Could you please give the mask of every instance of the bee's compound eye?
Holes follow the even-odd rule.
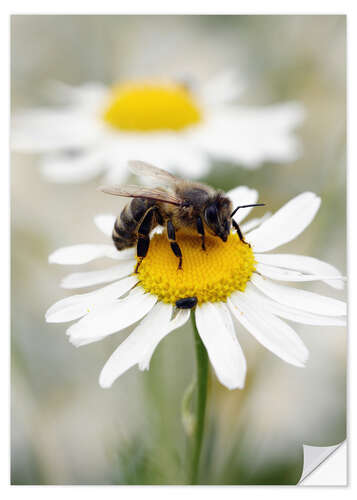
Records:
[[[207,207],[205,211],[205,215],[206,221],[210,224],[215,224],[217,221],[217,208],[215,204],[212,204]]]
[[[196,306],[198,301],[197,297],[186,297],[188,298],[183,298],[176,301],[176,307],[180,309],[191,309]]]

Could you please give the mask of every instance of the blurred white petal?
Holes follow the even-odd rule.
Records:
[[[164,303],[157,303],[147,315],[125,340],[119,346],[113,353],[106,363],[100,375],[99,382],[102,387],[106,388],[110,387],[117,378],[134,365],[141,362],[148,350],[155,349],[162,337],[166,334],[169,327],[170,319],[172,312],[172,306]]]
[[[56,154],[48,155],[43,159],[41,168],[43,173],[48,180],[59,183],[78,183],[90,180],[96,177],[104,170],[105,164],[105,159],[102,151],[87,149],[86,152]]]
[[[231,69],[220,73],[210,78],[204,83],[202,85],[199,90],[200,98],[203,100],[204,104],[211,105],[221,105],[232,101],[238,98],[241,94],[245,86],[243,83],[236,70]]]
[[[197,328],[203,343],[207,350],[210,361],[220,382],[229,389],[243,388],[245,379],[246,369],[246,363],[244,355],[236,337],[233,324],[229,312],[224,304],[212,303],[206,303],[197,307],[195,312]]]
[[[105,162],[106,170],[103,179],[103,184],[110,184],[108,185],[116,184],[120,184],[124,183],[125,179],[127,178],[128,174],[127,162],[123,161],[119,162],[116,156],[111,157],[111,155],[107,153]]]
[[[107,102],[108,96],[108,87],[99,82],[87,82],[81,85],[73,86],[63,82],[53,80],[47,83],[46,94],[55,102],[65,104],[71,104],[87,110],[102,110],[105,102]]]
[[[101,230],[106,236],[111,237],[115,222],[117,217],[115,215],[109,214],[101,214],[94,217],[94,222],[99,230]]]
[[[232,202],[233,209],[240,205],[244,205],[253,204],[257,202],[258,198],[258,193],[255,189],[251,189],[245,186],[239,186],[231,190],[226,193]],[[238,210],[234,216],[237,223],[239,223],[249,214],[253,207],[248,208],[243,208]]]
[[[265,279],[254,273],[251,278],[251,282],[262,292],[269,297],[278,302],[285,305],[313,313],[329,316],[341,316],[346,315],[346,304],[340,300],[328,297],[312,292],[300,289],[289,287],[275,283],[268,279]]]
[[[206,153],[191,144],[188,139],[190,132],[186,132],[176,133],[168,131],[166,132],[130,133],[119,132],[113,135],[107,146],[111,150],[106,155],[112,157],[111,165],[113,169],[113,173],[108,175],[115,175],[115,169],[121,169],[127,166],[127,161],[133,159],[146,162],[154,165],[187,178],[198,178],[204,175],[209,169],[209,161]]]
[[[287,203],[259,227],[248,234],[247,240],[253,247],[254,252],[265,252],[271,250],[292,240],[298,236],[313,220],[320,206],[321,199],[311,192],[305,192],[295,197]]]
[[[300,145],[292,131],[302,121],[304,114],[303,108],[298,103],[289,103],[285,104],[261,108],[226,107],[225,109],[208,113],[203,124],[192,131],[191,139],[194,144],[206,151],[214,157],[240,164],[247,168],[256,168],[266,161],[283,163],[295,160],[300,154]]]
[[[270,313],[268,309],[261,304],[257,308],[257,304],[250,295],[240,292],[236,292],[227,300],[231,311],[239,322],[255,337],[258,342],[285,361],[296,366],[303,367],[308,359],[308,351],[299,337],[291,327],[281,320]]]
[[[88,147],[96,141],[101,134],[102,123],[74,109],[63,110],[57,109],[44,108],[42,109],[17,112],[14,117],[12,122],[11,139],[11,145],[12,149],[19,152],[32,153],[40,153],[64,150],[79,149]]]

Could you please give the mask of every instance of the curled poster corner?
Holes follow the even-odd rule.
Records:
[[[305,445],[303,445],[303,470],[298,484],[302,484],[307,477],[323,462],[333,453],[339,448],[347,442],[344,441],[336,445],[324,447]],[[342,485],[345,483],[338,483]]]

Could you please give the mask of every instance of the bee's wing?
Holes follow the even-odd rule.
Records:
[[[125,197],[139,198],[143,198],[155,200],[168,203],[175,205],[181,205],[182,200],[173,194],[159,189],[147,187],[143,187],[134,185],[129,185],[125,186],[102,186],[97,189],[108,194]]]
[[[175,184],[183,180],[166,171],[162,169],[141,161],[129,161],[129,167],[132,172],[137,175],[140,176],[140,175],[150,177],[160,181],[165,184]]]

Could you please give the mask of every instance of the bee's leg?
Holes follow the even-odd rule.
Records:
[[[205,244],[205,236],[203,222],[201,217],[200,216],[197,218],[196,225],[198,233],[201,235],[202,246],[202,250],[206,251]]]
[[[233,219],[232,220],[232,224],[233,226],[236,230],[240,239],[243,243],[248,245],[250,248],[250,244],[249,243],[245,241],[239,226],[237,222]]]
[[[142,261],[147,254],[149,248],[150,242],[149,234],[151,229],[153,216],[154,212],[153,213],[153,208],[150,208],[145,215],[139,227],[138,231],[137,252],[137,256],[140,260],[138,261],[135,269],[135,273],[137,273],[140,265]]]
[[[176,240],[175,227],[174,229],[173,223],[169,220],[167,223],[167,231],[168,237],[170,244],[172,250],[175,255],[175,256],[179,258],[179,262],[178,269],[182,270],[182,253],[180,248]]]
[[[191,309],[196,306],[198,301],[197,297],[188,297],[184,298],[177,300],[175,304],[177,308],[182,309]]]

